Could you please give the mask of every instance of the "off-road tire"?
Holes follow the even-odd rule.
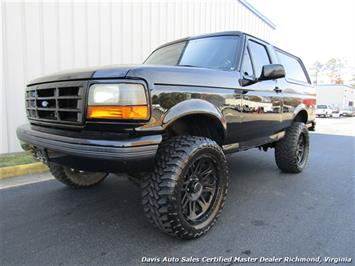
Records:
[[[301,122],[294,122],[286,131],[285,136],[275,144],[275,160],[278,168],[284,172],[289,173],[299,173],[303,170],[307,163],[309,152],[309,135],[308,130],[305,124]],[[299,161],[297,158],[298,146],[299,141],[301,137],[304,138],[305,145],[304,151],[303,160]]]
[[[220,146],[214,141],[205,137],[183,136],[179,136],[164,141],[160,146],[157,153],[155,169],[152,174],[144,179],[142,186],[142,201],[145,214],[148,219],[151,223],[162,231],[179,239],[192,239],[197,238],[208,232],[216,222],[223,208],[228,188],[228,165],[224,154]],[[209,214],[205,222],[200,224],[192,224],[188,222],[184,216],[181,205],[181,194],[182,182],[186,182],[185,178],[187,169],[192,165],[195,159],[197,160],[198,156],[204,156],[216,160],[216,180],[218,180],[218,184],[215,195],[215,203],[210,205]]]
[[[57,180],[70,187],[74,188],[78,188],[91,187],[96,185],[102,182],[106,177],[109,173],[87,172],[80,172],[69,167],[63,166],[57,164],[49,163],[49,169],[51,173]]]

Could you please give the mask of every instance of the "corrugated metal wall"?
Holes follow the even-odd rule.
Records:
[[[265,39],[270,39],[273,29],[238,0],[202,0],[178,1],[136,1],[94,2],[39,2],[35,3],[23,2],[2,2],[1,12],[2,16],[2,58],[3,75],[0,96],[1,106],[0,111],[1,125],[0,136],[1,140],[0,153],[20,151],[15,132],[17,126],[26,122],[24,104],[24,91],[26,82],[36,77],[61,70],[71,68],[109,64],[140,63],[157,46],[168,41],[191,35],[227,30],[240,30],[245,31]]]

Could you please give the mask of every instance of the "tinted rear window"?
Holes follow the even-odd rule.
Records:
[[[306,76],[303,68],[300,61],[295,57],[289,55],[280,51],[276,50],[276,53],[279,60],[282,65],[284,66],[286,74],[286,79],[308,83],[308,80]]]
[[[236,69],[237,55],[241,44],[239,36],[219,36],[215,37],[212,37],[196,39],[173,44],[171,45],[165,46],[153,52],[145,62],[145,64],[162,65],[171,65],[182,66],[199,67],[231,71]]]

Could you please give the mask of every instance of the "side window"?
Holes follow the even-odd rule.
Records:
[[[286,54],[280,51],[276,50],[276,53],[279,60],[282,65],[284,66],[286,74],[286,78],[291,80],[304,82],[308,84],[308,80],[306,76],[303,68],[301,64],[297,58]]]
[[[248,49],[245,49],[244,55],[243,57],[242,70],[243,74],[244,74],[248,76],[252,76],[254,73],[252,66],[250,55]]]
[[[252,41],[249,41],[248,44],[251,55],[251,56],[253,63],[256,77],[260,77],[262,69],[263,66],[266,65],[270,64],[270,60],[265,46],[256,42]]]

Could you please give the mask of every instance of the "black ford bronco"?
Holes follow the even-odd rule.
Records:
[[[31,149],[35,157],[46,163],[54,177],[65,184],[74,188],[88,187],[99,184],[110,173],[125,172],[141,185],[143,208],[148,219],[161,230],[176,237],[186,239],[196,238],[207,232],[215,223],[222,210],[228,189],[228,168],[225,154],[257,147],[264,150],[274,147],[277,166],[285,173],[297,173],[303,170],[307,162],[309,147],[308,128],[315,129],[315,92],[302,61],[297,57],[271,45],[262,40],[241,32],[223,32],[182,39],[166,44],[154,50],[142,65],[116,66],[63,72],[33,80],[27,86],[25,99],[27,114],[30,124],[19,127],[17,133],[24,149]]]

